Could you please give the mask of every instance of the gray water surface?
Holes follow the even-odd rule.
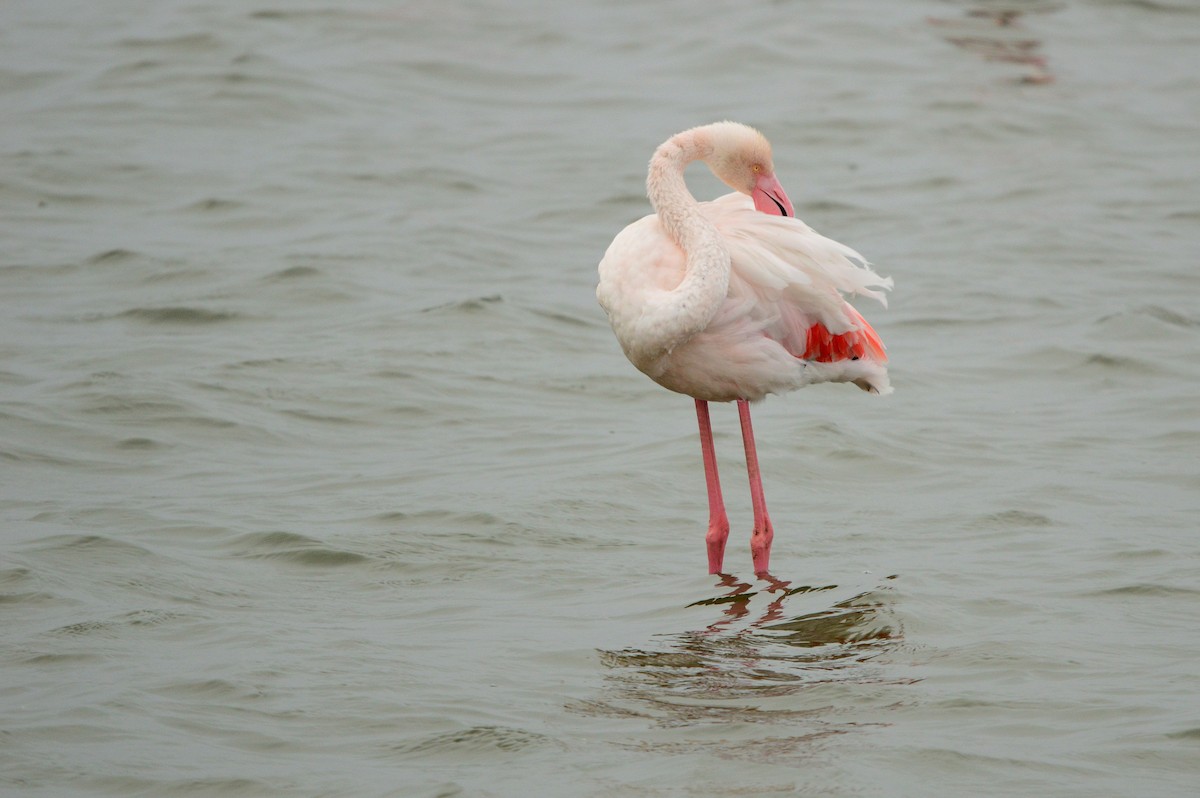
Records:
[[[1193,796],[1200,787],[1200,146],[1200,7],[1190,0],[724,3],[66,1],[5,3],[0,20],[0,793],[47,796]],[[862,252],[896,282],[889,311],[859,303],[890,348],[895,395],[882,398],[824,385],[757,405],[754,417],[776,539],[770,580],[754,577],[748,550],[750,511],[734,408],[712,408],[733,531],[723,576],[706,575],[704,485],[691,400],[659,389],[625,362],[594,298],[595,266],[615,232],[649,210],[641,188],[650,151],[674,131],[727,117],[759,126],[774,142],[777,172],[806,222]],[[722,189],[698,167],[688,177],[702,198]]]

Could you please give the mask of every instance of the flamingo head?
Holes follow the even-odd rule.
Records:
[[[771,215],[795,216],[794,208],[784,189],[775,175],[770,144],[760,132],[748,126],[732,122],[723,122],[708,126],[712,153],[705,159],[714,174],[733,189],[751,197],[757,210]]]

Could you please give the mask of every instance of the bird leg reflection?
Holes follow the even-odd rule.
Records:
[[[704,632],[708,633],[717,632],[744,617],[749,611],[748,606],[750,598],[757,593],[751,591],[752,585],[730,574],[719,574],[718,586],[733,589],[718,598],[695,603],[720,603],[726,605],[722,617],[708,626]]]
[[[718,586],[732,589],[721,597],[696,603],[718,603],[726,605],[722,617],[705,628],[707,633],[717,632],[744,618],[749,612],[749,600],[758,593],[752,591],[753,585],[730,574],[720,574]],[[778,593],[758,619],[748,625],[753,628],[777,621],[783,617],[783,607],[785,600],[797,591],[789,589],[792,582],[779,579],[767,573],[757,575],[760,580],[768,583],[767,593]]]

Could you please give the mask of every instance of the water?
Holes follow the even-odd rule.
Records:
[[[1200,783],[1199,644],[1200,376],[1199,8],[1189,0],[750,3],[254,3],[115,0],[106,4],[7,3],[0,13],[0,470],[0,641],[0,793],[28,796],[609,796],[1192,796]],[[624,361],[593,297],[596,264],[613,234],[646,210],[642,170],[654,146],[674,131],[724,117],[759,125],[774,142],[779,176],[808,223],[863,252],[896,283],[889,311],[861,305],[890,347],[895,395],[882,399],[833,385],[766,400],[755,417],[776,539],[771,582],[750,572],[748,506],[733,408],[713,408],[734,533],[723,578],[704,574],[705,495],[691,402],[654,386]],[[699,169],[688,176],[700,196],[720,189]]]

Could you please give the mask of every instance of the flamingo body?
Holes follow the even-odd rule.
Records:
[[[599,299],[626,354],[638,369],[667,389],[708,401],[757,400],[820,382],[853,382],[873,392],[890,393],[884,346],[875,331],[842,296],[842,291],[886,299],[869,286],[891,287],[891,280],[875,276],[859,253],[817,233],[795,217],[771,216],[756,210],[748,197],[736,192],[697,206],[722,238],[729,252],[731,269],[727,293],[708,325],[668,351],[656,351],[643,344],[654,333],[639,325],[648,306],[668,306],[687,269],[686,255],[653,213],[626,227],[613,241],[600,264]]]
[[[773,533],[765,505],[747,402],[821,382],[850,382],[872,393],[890,393],[884,345],[878,335],[843,296],[861,294],[887,304],[879,289],[891,288],[892,280],[878,276],[855,250],[818,234],[794,216],[790,201],[774,174],[769,143],[756,130],[736,123],[724,122],[683,131],[660,146],[651,161],[646,188],[656,212],[631,224],[616,236],[600,263],[597,296],[627,357],[640,370],[663,387],[695,398],[710,506],[708,545],[710,572],[720,572],[729,526],[721,496],[707,402],[738,402],[755,518],[751,544],[756,572],[766,573]],[[686,165],[701,159],[736,192],[709,202],[696,202],[682,178]]]

